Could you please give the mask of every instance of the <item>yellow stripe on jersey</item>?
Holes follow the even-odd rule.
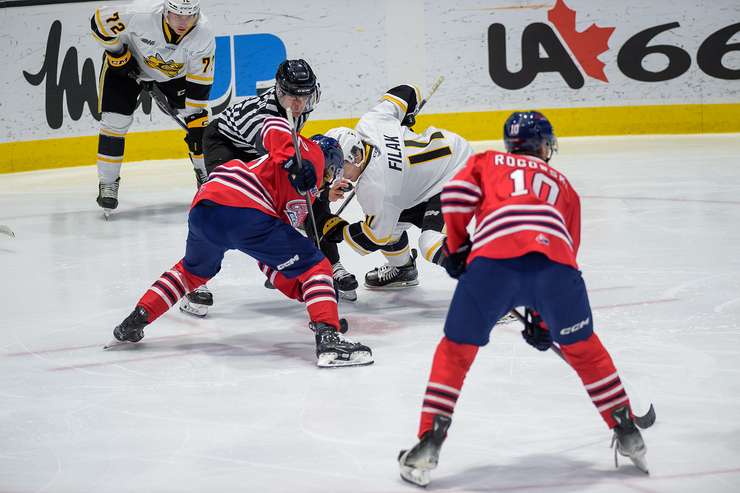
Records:
[[[192,74],[186,74],[186,80],[191,81],[199,81],[212,83],[215,77],[211,76],[204,76]]]
[[[386,93],[383,97],[384,100],[387,100],[397,105],[404,113],[405,114],[406,113],[408,109],[408,105],[405,101],[390,94]]]

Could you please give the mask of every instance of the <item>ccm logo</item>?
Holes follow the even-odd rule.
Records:
[[[281,271],[282,270],[292,265],[299,260],[299,256],[296,254],[291,258],[287,261],[277,266],[277,270]]]
[[[573,333],[581,329],[590,323],[590,317],[580,322],[579,322],[572,326],[568,327],[565,328],[560,331],[560,335],[561,335],[565,336]]]

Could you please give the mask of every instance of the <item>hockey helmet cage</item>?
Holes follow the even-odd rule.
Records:
[[[344,159],[342,149],[338,141],[334,138],[320,134],[316,134],[309,139],[318,144],[322,151],[325,159],[324,166],[324,180],[329,183],[333,182],[336,179],[341,177],[343,169]]]
[[[356,131],[347,127],[339,127],[328,130],[325,136],[335,138],[341,146],[344,157],[344,161],[349,163],[357,167],[361,167],[365,160],[365,147]]]
[[[538,156],[543,143],[547,145],[548,151],[545,160],[548,161],[554,152],[557,152],[558,148],[557,139],[554,133],[552,125],[542,113],[535,111],[529,111],[525,112],[516,112],[510,115],[504,125],[504,143],[508,152],[532,155]]]

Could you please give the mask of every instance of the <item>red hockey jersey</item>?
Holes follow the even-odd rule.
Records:
[[[580,199],[564,175],[538,158],[493,151],[473,155],[462,170],[444,187],[441,197],[442,209],[447,229],[447,243],[451,252],[456,252],[469,236],[467,226],[475,215],[475,231],[472,237],[472,249],[467,262],[479,256],[490,258],[515,258],[531,252],[541,252],[553,261],[578,268],[576,258],[580,240]]]
[[[191,207],[204,200],[233,207],[257,209],[269,215],[279,218],[295,227],[303,223],[308,213],[305,197],[297,193],[290,183],[287,172],[281,167],[289,158],[295,155],[289,124],[286,119],[277,117],[265,118],[261,133],[262,143],[268,154],[248,163],[235,159],[215,168],[209,176],[209,180],[203,185],[195,196]],[[317,177],[323,177],[324,161],[323,153],[316,143],[299,135],[302,159],[313,163]],[[312,202],[319,193],[315,186],[309,195]]]

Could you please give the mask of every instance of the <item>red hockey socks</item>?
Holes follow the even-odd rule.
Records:
[[[432,429],[434,416],[438,414],[451,417],[468,371],[474,360],[479,349],[479,346],[467,344],[460,344],[443,337],[438,345],[434,356],[432,368],[423,403],[418,435],[420,439],[423,434]]]
[[[304,302],[311,321],[327,323],[338,329],[339,325],[338,311],[331,266],[328,260],[324,259],[296,278],[287,278],[281,273],[262,263],[259,264],[260,268],[274,286],[289,298]]]
[[[206,283],[209,278],[200,277],[186,271],[182,264],[182,259],[168,271],[164,272],[152,285],[141,298],[136,305],[144,307],[149,315],[148,322],[151,323],[162,315],[187,293]]]
[[[610,356],[594,332],[587,340],[571,344],[561,346],[562,352],[568,362],[577,372],[594,404],[609,427],[613,428],[617,424],[611,414],[614,409],[624,406],[630,407],[629,399]]]

